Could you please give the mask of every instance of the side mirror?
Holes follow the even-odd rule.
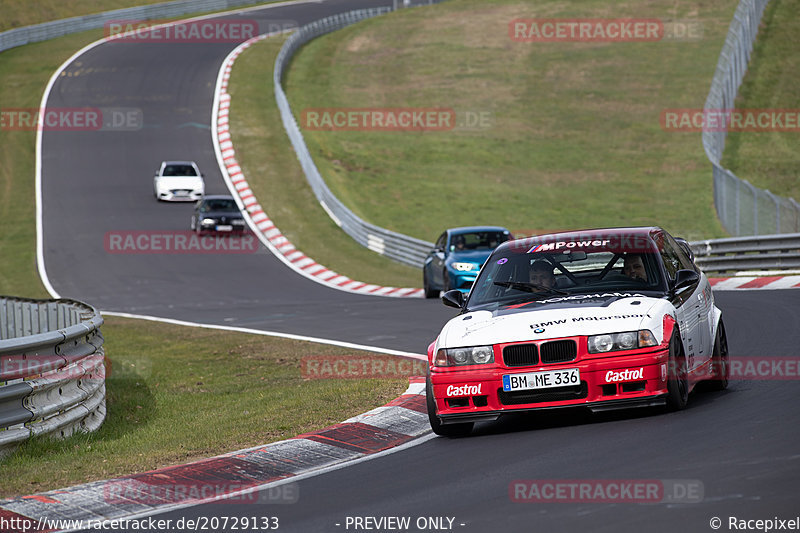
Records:
[[[463,293],[457,289],[453,289],[444,293],[441,298],[444,305],[455,308],[462,310],[465,302]]]
[[[696,284],[700,281],[700,277],[694,270],[682,269],[676,273],[676,278],[673,284],[673,291],[678,292],[683,290]]]

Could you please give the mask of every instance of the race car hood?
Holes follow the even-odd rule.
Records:
[[[664,313],[670,313],[671,305],[666,300],[628,293],[614,293],[593,297],[583,295],[556,297],[519,306],[501,307],[493,311],[479,310],[455,317],[447,323],[439,337],[437,348],[490,345],[501,343],[517,342],[648,329],[660,340],[662,336]]]
[[[157,184],[159,188],[167,190],[178,189],[186,189],[195,190],[203,188],[203,181],[201,177],[195,176],[162,176],[157,178]]]

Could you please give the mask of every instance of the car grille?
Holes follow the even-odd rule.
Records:
[[[498,389],[498,398],[502,405],[512,405],[542,403],[582,399],[588,397],[588,387],[586,381],[581,381],[580,385],[565,387],[560,387],[543,390],[530,390],[506,392],[502,388]]]
[[[572,361],[577,357],[577,345],[575,341],[571,340],[561,340],[542,343],[540,347],[541,357],[542,363],[556,363]]]
[[[506,366],[530,366],[538,364],[538,352],[536,344],[518,344],[506,346],[503,350],[503,359]]]

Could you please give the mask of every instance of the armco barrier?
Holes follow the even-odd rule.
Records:
[[[694,252],[696,261],[704,272],[718,272],[752,270],[769,270],[792,269],[800,268],[800,233],[747,237],[741,237],[692,242],[690,246]]]
[[[754,186],[720,165],[728,131],[703,131],[702,136],[703,147],[713,167],[714,199],[717,214],[724,228],[733,235],[758,235],[800,231],[800,205],[795,200],[778,196]],[[735,13],[724,44],[704,107],[704,111],[713,113],[734,108],[737,94],[747,69],[762,16],[768,0],[741,0]]]
[[[9,453],[21,442],[35,435],[48,434],[58,437],[67,436],[77,431],[93,431],[101,425],[105,417],[105,375],[103,338],[99,329],[103,322],[101,315],[91,306],[72,300],[33,300],[0,296],[0,456]]]
[[[361,219],[341,202],[330,190],[315,165],[291,110],[281,82],[286,68],[294,55],[301,46],[318,36],[343,28],[354,23],[390,12],[391,7],[359,10],[323,19],[302,27],[290,36],[284,44],[276,59],[273,76],[275,95],[284,126],[308,181],[318,201],[336,224],[360,244],[374,251],[399,262],[421,268],[428,253],[434,246],[434,244],[373,225]]]
[[[264,0],[181,0],[172,2],[122,9],[95,14],[59,20],[5,31],[0,33],[0,52],[15,47],[51,39],[74,33],[101,28],[108,22],[116,20],[147,20],[177,17],[191,13],[224,10],[241,6],[264,3]]]

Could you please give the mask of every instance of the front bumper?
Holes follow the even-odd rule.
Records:
[[[462,271],[450,270],[448,274],[450,278],[450,287],[453,289],[458,289],[464,292],[468,292],[471,288],[477,278],[478,270],[466,272]]]
[[[159,191],[157,194],[158,199],[163,201],[180,202],[195,202],[203,198],[203,191],[194,191],[184,194],[178,193],[171,191]]]
[[[579,360],[571,362],[522,367],[507,367],[499,365],[486,369],[430,372],[438,414],[442,423],[470,422],[497,419],[501,414],[572,407],[585,407],[595,411],[640,407],[653,407],[665,404],[667,393],[667,373],[669,358],[669,351],[661,348],[653,352],[634,356],[630,355]],[[502,375],[577,368],[580,372],[580,385],[509,392],[503,392]],[[637,373],[630,379],[619,379],[620,373],[631,369]]]
[[[238,235],[242,234],[248,229],[247,225],[233,225],[227,224],[223,225],[213,224],[208,224],[206,225],[200,224],[200,232],[204,233],[231,234]]]

